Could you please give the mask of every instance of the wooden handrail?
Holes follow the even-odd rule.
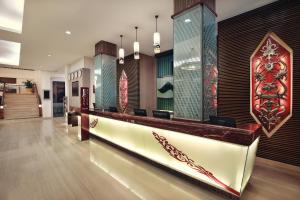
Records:
[[[38,105],[39,103],[38,107],[39,105],[39,115],[41,118],[42,114],[42,104],[40,96],[38,92],[37,86],[38,85],[34,84],[33,85],[34,92],[38,100]]]
[[[4,107],[5,103],[4,99],[5,95],[5,82],[3,88],[3,89],[2,93],[3,91],[0,104],[0,119],[4,119]]]
[[[4,106],[4,102],[5,88],[5,83],[2,84],[4,84],[3,89],[3,91],[1,92],[3,92],[0,104],[0,106]],[[0,89],[0,91],[1,91],[1,90]]]

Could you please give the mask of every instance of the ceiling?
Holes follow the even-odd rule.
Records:
[[[131,54],[135,33],[134,26],[139,26],[138,37],[141,52],[149,55],[153,55],[152,40],[152,35],[155,29],[155,20],[154,15],[159,14],[158,25],[158,30],[161,35],[161,50],[163,51],[171,49],[173,45],[173,40],[172,36],[173,32],[171,15],[173,14],[173,0],[25,0],[24,14],[23,19],[23,30],[21,34],[3,30],[0,30],[0,39],[17,42],[21,43],[20,68],[37,69],[51,71],[55,71],[62,67],[71,63],[84,56],[94,56],[94,44],[101,40],[112,42],[118,44],[120,43],[120,34],[124,34],[123,43],[125,50],[125,54]],[[216,0],[218,19],[220,21],[256,8],[274,1],[275,0]],[[67,30],[71,31],[71,35],[64,34]]]

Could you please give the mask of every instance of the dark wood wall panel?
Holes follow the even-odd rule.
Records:
[[[16,78],[1,77],[0,77],[0,82],[14,84],[16,84]]]
[[[115,57],[117,56],[117,45],[113,43],[107,42],[102,40],[100,41],[96,44],[95,45],[95,56],[99,55],[100,54],[104,54],[109,55]]]
[[[198,3],[203,3],[207,5],[211,10],[215,12],[216,4],[215,5],[215,0],[174,0],[174,14],[178,13],[188,8],[189,8]]]
[[[219,81],[218,114],[221,116],[226,116],[235,118],[239,124],[254,122],[250,114],[250,76],[250,57],[265,35],[269,31],[273,31],[292,48],[294,52],[293,81],[293,117],[270,138],[262,135],[258,150],[258,156],[265,158],[300,166],[300,93],[300,1],[290,0],[282,0],[232,18],[219,23]]]
[[[124,70],[127,76],[128,80],[128,106],[127,113],[133,112],[134,107],[135,108],[139,108],[140,106],[140,97],[139,78],[140,80],[139,73],[139,60],[134,60],[133,54],[128,56],[124,58],[124,64],[120,65],[122,64],[117,64],[117,105],[119,110],[120,110],[119,99],[119,81],[122,71],[123,70]],[[118,59],[117,62],[118,63]]]

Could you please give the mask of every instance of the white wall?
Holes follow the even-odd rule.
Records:
[[[92,106],[95,101],[95,94],[93,94],[94,74],[94,58],[88,57],[82,57],[82,58],[71,64],[65,67],[65,76],[66,80],[65,85],[65,93],[68,98],[68,106],[79,107],[79,97],[72,97],[71,94],[71,82],[76,80],[68,81],[68,74],[84,68],[90,69],[90,74],[85,76],[86,77],[82,77],[82,79],[80,82],[80,87],[84,86],[88,86],[90,89],[90,108],[94,107]],[[89,84],[86,84],[88,80]],[[81,84],[85,83],[84,84],[84,85]]]
[[[0,77],[3,77],[16,78],[17,84],[23,84],[24,81],[29,80],[30,80],[36,83],[39,81],[38,75],[37,71],[27,70],[18,69],[6,68],[1,68],[0,66]]]
[[[90,103],[90,108],[93,108],[93,103],[95,103],[95,94],[93,92],[93,85],[95,85],[95,78],[94,80],[95,75],[94,73],[95,67],[94,58],[86,57],[84,57],[85,61],[85,67],[89,68],[90,70],[90,84],[89,89],[90,87],[89,92],[90,96],[89,100],[90,99],[89,105]]]

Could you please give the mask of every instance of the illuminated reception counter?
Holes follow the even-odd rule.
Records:
[[[95,111],[90,111],[89,120],[89,131],[90,133],[149,159],[186,175],[206,183],[236,196],[240,196],[244,189],[251,175],[256,155],[257,148],[261,131],[261,126],[257,124],[250,124],[233,128],[190,122],[185,122],[173,120],[166,120],[147,117],[141,117],[124,114]]]

